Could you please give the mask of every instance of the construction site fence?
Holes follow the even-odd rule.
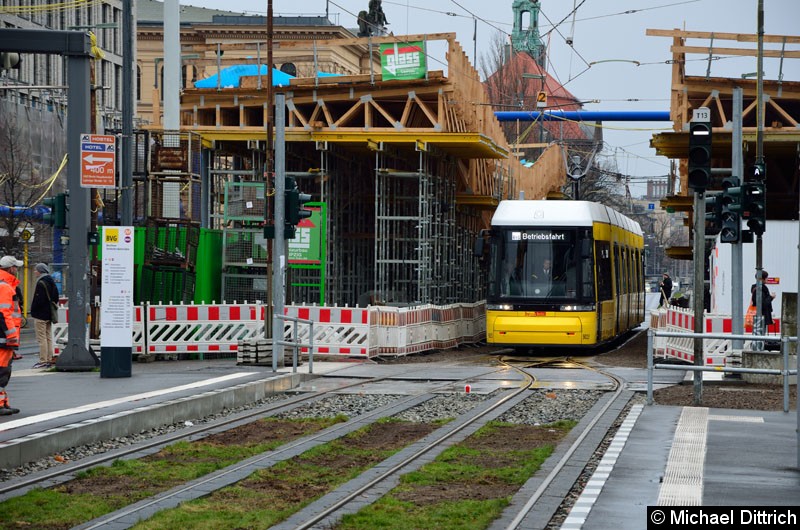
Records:
[[[425,305],[412,307],[369,306],[365,308],[291,305],[284,309],[285,316],[314,322],[313,326],[300,324],[295,331],[293,322],[284,322],[284,340],[314,345],[314,354],[353,357],[398,356],[478,342],[485,338],[485,302],[452,304],[444,306]],[[264,340],[268,306],[260,302],[246,303],[187,305],[142,304],[133,308],[132,354],[164,356],[184,354],[201,358],[207,354],[236,357],[240,342]],[[68,307],[62,305],[59,310],[59,322],[51,327],[56,355],[60,354],[67,342],[68,323]],[[310,350],[306,347],[300,351],[307,355]]]
[[[682,360],[694,364],[694,334],[695,319],[694,310],[672,306],[650,310],[650,329],[671,333],[657,333],[653,339],[653,352],[655,356]],[[746,349],[752,346],[752,342],[758,341],[759,337],[748,335],[734,336],[731,315],[703,313],[703,328],[704,334],[702,352],[705,366],[725,366],[742,351],[734,351],[731,340],[744,340],[742,348]],[[769,333],[762,335],[769,341],[780,341],[780,321],[776,319],[774,324],[769,327]]]

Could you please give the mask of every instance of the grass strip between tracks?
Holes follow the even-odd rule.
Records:
[[[176,486],[218,470],[250,457],[276,448],[300,437],[312,434],[347,419],[344,415],[333,418],[309,418],[294,420],[269,418],[251,423],[192,442],[177,442],[152,455],[137,460],[115,460],[111,466],[100,466],[78,473],[74,479],[47,489],[38,488],[0,503],[0,530],[35,529],[39,530],[70,528]]]
[[[435,461],[401,477],[400,485],[376,502],[351,515],[345,515],[335,530],[361,530],[381,528],[390,528],[394,530],[412,530],[422,528],[435,528],[439,530],[474,530],[485,528],[500,515],[513,496],[551,454],[558,442],[577,423],[573,421],[562,421],[546,426],[536,426],[491,422],[462,442],[444,451]]]
[[[248,478],[233,486],[221,489],[204,498],[184,503],[177,508],[160,512],[150,519],[134,526],[135,530],[177,528],[210,529],[268,528],[282,521],[300,509],[438,428],[441,424],[421,424],[386,418],[271,467],[254,473]]]

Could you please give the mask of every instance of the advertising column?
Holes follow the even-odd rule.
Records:
[[[101,312],[101,377],[130,377],[132,364],[132,347],[134,264],[134,227],[121,227],[109,226],[102,228],[102,279]]]

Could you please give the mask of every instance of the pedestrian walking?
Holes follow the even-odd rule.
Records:
[[[659,285],[661,296],[659,306],[660,307],[668,304],[671,296],[673,285],[670,276],[667,272],[663,272],[663,278]]]
[[[50,368],[53,364],[53,355],[54,351],[52,337],[52,324],[57,322],[57,304],[59,297],[59,292],[54,280],[50,275],[49,267],[43,263],[37,263],[34,268],[34,276],[36,280],[36,284],[29,312],[34,319],[34,326],[36,338],[39,348],[39,361],[32,368]]]
[[[16,291],[19,281],[17,277],[18,268],[24,264],[13,256],[6,256],[0,257],[0,416],[4,416],[19,413],[19,409],[10,407],[6,389],[10,380],[14,352],[19,346],[20,336],[21,310]]]
[[[762,292],[762,303],[761,312],[763,319],[764,326],[769,326],[774,324],[772,314],[773,310],[772,301],[776,297],[776,293],[771,293],[766,283],[769,276],[768,272],[765,270],[761,270],[762,282],[761,286]],[[751,284],[751,306],[756,307],[757,284]]]

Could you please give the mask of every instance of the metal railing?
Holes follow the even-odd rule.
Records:
[[[655,337],[678,337],[698,339],[717,338],[748,341],[763,341],[774,340],[775,336],[749,335],[741,335],[722,333],[694,333],[667,331],[649,329],[648,334],[647,357],[647,405],[654,405],[653,390],[653,383],[654,369],[678,370],[700,372],[708,371],[730,373],[750,373],[770,375],[783,375],[783,382],[784,412],[789,412],[789,376],[796,375],[800,369],[800,359],[796,369],[789,369],[789,361],[788,342],[798,342],[798,338],[785,336],[781,337],[781,351],[783,358],[783,370],[771,369],[741,368],[722,366],[715,366],[711,367],[703,366],[662,364],[654,364],[654,355],[653,346]],[[800,409],[800,392],[798,395],[798,409]]]
[[[293,340],[273,340],[273,344],[277,344],[285,346],[291,346],[293,349],[293,372],[297,372],[299,353],[299,348],[308,348],[309,354],[309,374],[313,373],[314,330],[314,321],[283,315],[274,315],[275,318],[285,321],[290,321],[294,323],[292,336]],[[298,324],[305,324],[309,325],[309,343],[302,343],[297,341],[298,333]],[[276,350],[273,345],[273,371],[277,371],[277,363]]]

